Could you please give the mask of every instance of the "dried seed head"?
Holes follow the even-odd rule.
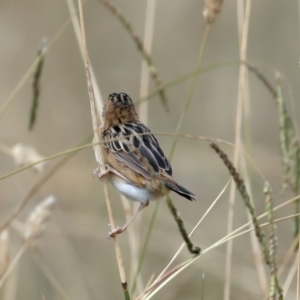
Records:
[[[35,207],[33,211],[29,216],[25,224],[24,237],[25,241],[28,242],[32,242],[37,238],[41,236],[45,229],[46,223],[49,218],[51,214],[51,212],[56,201],[55,197],[51,195]]]
[[[37,152],[33,147],[23,144],[19,143],[15,145],[11,148],[11,153],[15,160],[15,163],[19,166],[26,166],[26,165],[34,163],[40,160],[44,159],[44,157],[37,153]],[[38,173],[42,173],[44,171],[45,165],[45,161],[34,166],[33,167]]]
[[[220,13],[222,5],[224,0],[205,0],[205,7],[203,11],[203,15],[205,19],[208,24],[212,24],[216,19],[217,15]]]
[[[0,235],[0,279],[7,269],[10,263],[10,259],[9,246],[10,242],[9,239],[9,235],[7,230],[4,230]]]

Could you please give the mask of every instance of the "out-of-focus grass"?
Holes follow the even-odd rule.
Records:
[[[35,201],[50,192],[56,195],[59,203],[54,213],[54,221],[40,241],[39,248],[43,261],[71,299],[120,299],[121,289],[111,289],[119,284],[112,244],[105,239],[108,221],[105,211],[101,183],[90,178],[95,165],[92,151],[86,150],[70,161],[31,197],[30,201],[17,218],[21,221],[33,209]],[[26,132],[32,90],[30,83],[17,87],[14,101],[0,118],[1,143],[10,146],[18,142],[25,142],[36,147],[46,156],[71,148],[91,133],[91,126],[83,67],[72,30],[67,30],[50,48],[41,83],[40,105],[37,122],[32,133]],[[186,80],[198,74],[195,63],[204,27],[200,14],[202,8],[197,1],[188,4],[158,2],[156,9],[152,56],[168,91],[170,113],[166,114],[156,96],[149,103],[149,127],[155,132],[175,132],[190,85]],[[234,3],[225,2],[223,11],[210,33],[202,66],[213,65],[214,70],[199,77],[181,132],[195,136],[202,135],[232,141],[234,130],[233,120],[236,108],[237,68],[214,68],[224,61],[238,61],[237,53],[238,45]],[[0,50],[1,98],[0,107],[2,107],[20,77],[34,57],[38,43],[43,35],[52,36],[70,15],[62,3],[51,2],[34,4],[29,8],[21,2],[0,3],[1,24],[4,46]],[[93,66],[104,95],[116,91],[128,92],[137,100],[141,57],[119,22],[96,2],[86,2],[85,9],[88,45]],[[225,236],[226,218],[228,207],[226,193],[209,214],[192,239],[204,249],[204,255],[166,285],[158,295],[168,299],[199,299],[203,289],[200,285],[202,270],[201,262],[205,262],[205,291],[202,299],[217,299],[223,296],[225,250],[223,245],[216,249],[208,247]],[[292,47],[282,47],[295,41],[294,24],[299,21],[293,12],[297,3],[292,2],[282,8],[280,2],[271,6],[266,3],[252,3],[250,25],[250,38],[248,42],[249,57],[256,57],[287,74],[295,95],[299,94],[297,80],[298,64],[287,63],[287,58],[298,57]],[[227,179],[226,171],[205,143],[198,143],[190,139],[180,139],[172,162],[175,179],[197,194],[199,202],[191,204],[172,196],[188,230],[192,228],[201,217]],[[251,124],[251,156],[274,189],[274,206],[291,197],[291,193],[281,196],[282,169],[278,143],[278,122],[271,98],[262,84],[250,76]],[[182,240],[165,205],[160,206],[141,272],[144,282],[162,270],[181,244]],[[235,297],[261,298],[259,287],[249,244],[249,237],[235,239],[230,292]],[[16,299],[25,294],[32,298],[40,291],[46,299],[59,299],[59,294],[26,252],[15,271],[18,278],[13,288],[5,285],[1,295],[6,299],[10,289],[17,288]],[[30,186],[43,179],[28,170],[1,181],[1,224],[14,206],[26,195]],[[145,7],[143,3],[134,3],[134,10],[130,3],[116,2],[115,4],[128,19],[138,34],[142,37]],[[278,267],[292,242],[291,221],[278,223]],[[262,179],[255,173],[250,175],[255,205],[259,216],[265,210],[261,195]],[[154,206],[153,202],[143,214],[140,223],[141,237],[143,241]],[[119,239],[125,260],[125,270],[129,270],[129,243],[126,232]],[[234,229],[246,222],[245,208],[236,202]],[[11,240],[9,249],[13,258],[20,248],[20,236],[10,229]],[[9,157],[1,153],[2,177],[15,168]],[[113,191],[113,204],[117,220],[120,224],[124,216],[117,196]],[[172,138],[157,136],[166,154],[171,147]],[[276,210],[275,219],[290,215],[293,208]],[[295,298],[296,281],[288,289],[286,297]],[[186,250],[179,255],[176,264],[190,258]],[[286,271],[279,280],[284,282],[293,267],[287,263]],[[261,68],[260,72],[270,78],[269,70]],[[155,86],[151,86],[149,95],[154,95]],[[289,112],[289,98],[284,99]],[[276,25],[286,29],[278,32]],[[294,110],[299,110],[296,102]]]

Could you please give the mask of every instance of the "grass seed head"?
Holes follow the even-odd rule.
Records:
[[[203,15],[205,19],[208,24],[213,24],[221,10],[222,5],[224,0],[205,0],[205,7],[203,11]]]
[[[19,144],[14,145],[11,150],[11,153],[15,160],[15,162],[18,166],[22,167],[36,162],[45,158],[39,154],[33,147],[21,143],[17,143]],[[39,173],[43,173],[45,166],[45,162],[40,163],[32,167]]]
[[[56,201],[55,197],[51,195],[35,207],[31,214],[29,216],[25,224],[24,237],[25,241],[31,243],[33,242],[43,234],[47,221],[51,215],[52,210]]]

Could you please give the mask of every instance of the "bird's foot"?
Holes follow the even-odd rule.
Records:
[[[117,226],[114,230],[110,231],[107,235],[107,238],[110,239],[114,237],[119,234],[123,233],[126,229],[128,227],[123,227],[125,226],[121,227]]]
[[[93,171],[92,175],[94,178],[97,177],[99,177],[97,178],[101,181],[105,175],[106,176],[109,172],[112,172],[112,170],[109,165],[105,165],[106,169],[105,171],[101,172],[100,170],[100,166],[99,166]]]

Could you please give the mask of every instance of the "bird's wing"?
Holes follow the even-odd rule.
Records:
[[[147,127],[141,123],[128,123],[113,127],[103,133],[102,137],[103,141],[118,138],[118,140],[111,141],[104,144],[104,147],[109,149],[110,153],[115,156],[115,158],[136,172],[149,179],[155,174],[162,172],[172,175],[172,170],[169,162],[165,156],[158,143],[158,142]]]

